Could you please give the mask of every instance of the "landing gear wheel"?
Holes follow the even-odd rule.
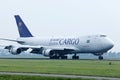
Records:
[[[72,59],[79,59],[79,56],[72,56]]]
[[[67,59],[67,56],[61,56],[61,59]]]
[[[59,56],[51,56],[50,59],[59,59]]]
[[[103,56],[99,56],[99,58],[98,56],[99,60],[103,60]]]
[[[76,55],[76,52],[73,57],[72,55],[72,59],[79,59],[79,56]]]

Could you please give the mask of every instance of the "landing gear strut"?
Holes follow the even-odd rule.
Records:
[[[103,56],[99,56],[99,58],[98,56],[99,60],[103,60]]]
[[[76,56],[76,53],[73,57],[72,55],[72,59],[79,59],[79,56]]]

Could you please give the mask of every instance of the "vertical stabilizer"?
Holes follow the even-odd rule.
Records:
[[[33,37],[33,36],[28,29],[22,20],[19,15],[15,15],[15,19],[17,24],[20,37]]]

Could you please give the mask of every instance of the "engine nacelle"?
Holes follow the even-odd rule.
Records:
[[[49,57],[49,56],[53,56],[54,55],[54,51],[51,49],[44,49],[42,52],[43,55]]]
[[[12,47],[9,51],[11,54],[16,55],[20,54],[22,52],[21,48],[16,47]]]

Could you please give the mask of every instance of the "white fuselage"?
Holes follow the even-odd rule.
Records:
[[[76,52],[83,53],[100,53],[105,52],[112,48],[113,46],[113,41],[112,41],[107,37],[104,35],[94,35],[90,36],[86,36],[74,38],[73,37],[71,38],[39,38],[35,37],[23,38],[18,38],[18,41],[23,41],[25,42],[20,44],[24,45],[37,46],[42,46],[57,47],[57,48],[61,47],[61,46],[66,48],[67,47],[72,48],[70,47],[74,47],[76,50]]]

